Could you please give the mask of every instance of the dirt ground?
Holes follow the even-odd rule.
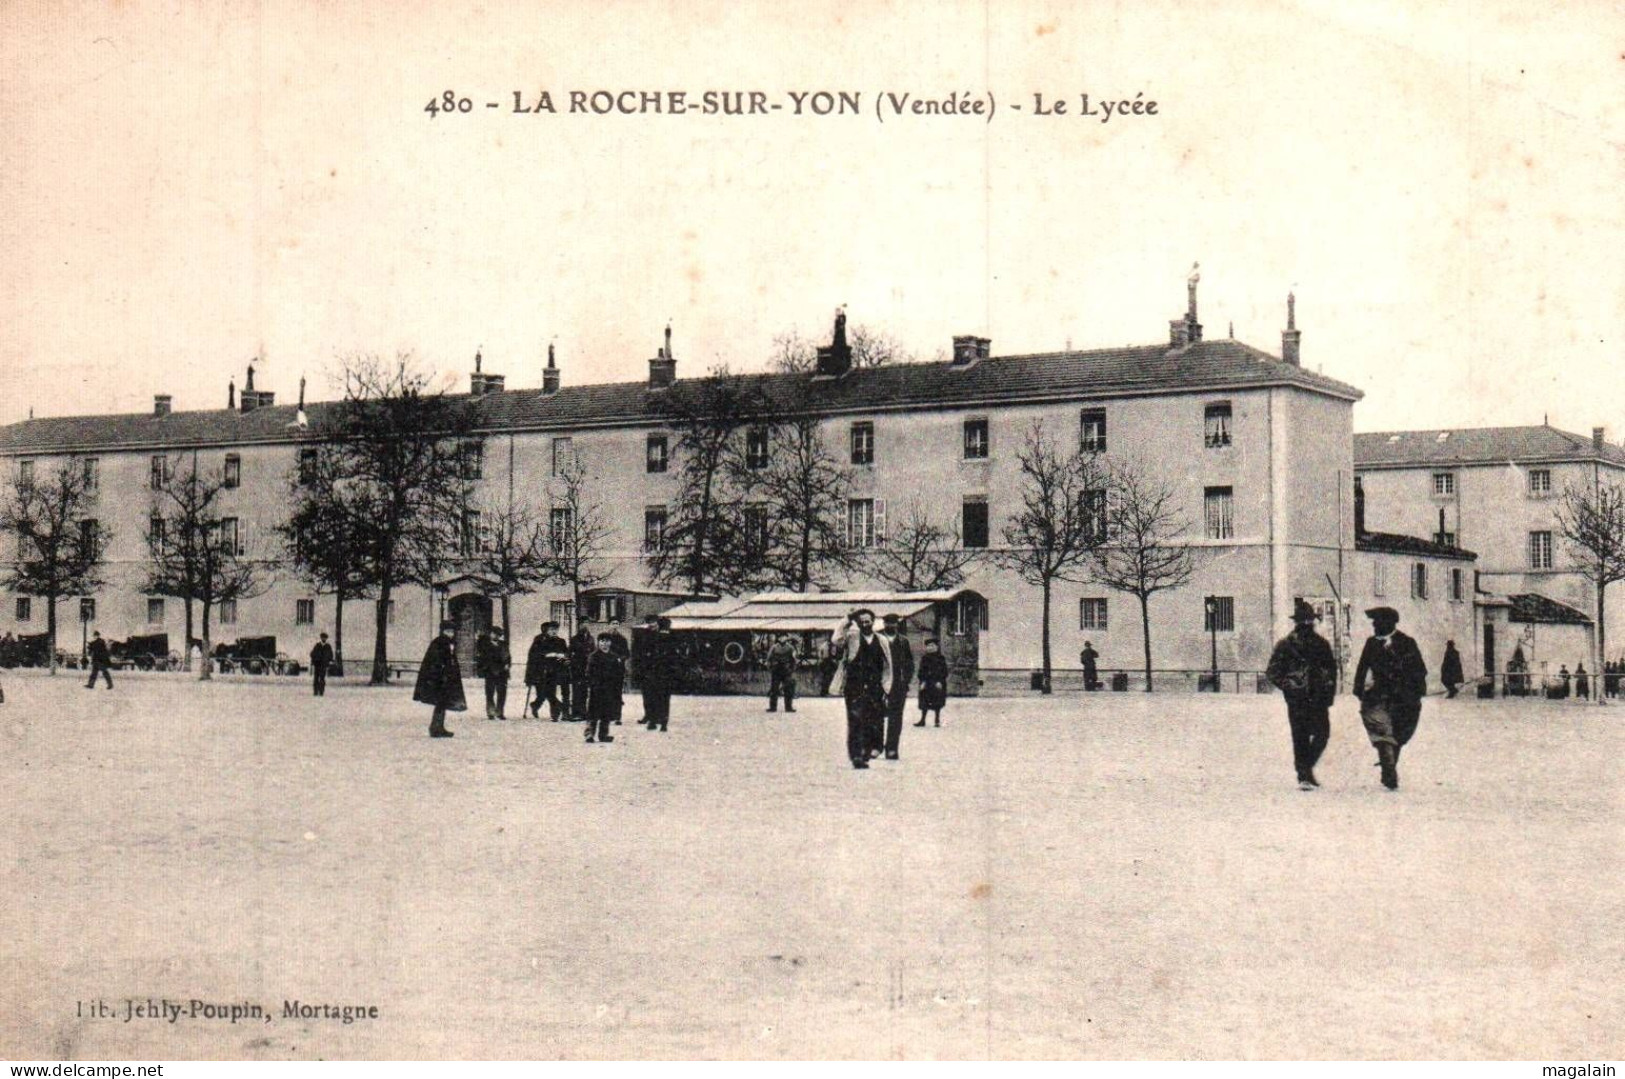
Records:
[[[634,703],[614,745],[584,745],[580,725],[454,717],[455,740],[427,739],[427,711],[401,691],[335,685],[318,701],[300,679],[191,682],[178,676],[123,676],[111,693],[73,678],[6,672],[0,788],[5,902],[0,907],[0,1055],[14,1058],[547,1057],[1330,1057],[1602,1059],[1622,1056],[1625,708],[1429,700],[1395,794],[1383,790],[1350,701],[1340,703],[1318,793],[1297,791],[1279,698],[1113,694],[951,701],[943,729],[906,730],[901,761],[855,773],[843,758],[844,719],[835,700],[806,700],[798,714],[767,716],[756,699],[676,699],[670,734],[638,728]],[[130,999],[262,1007],[266,1018],[127,1018]],[[378,1008],[378,1018],[354,1022],[283,1014],[290,1002]]]

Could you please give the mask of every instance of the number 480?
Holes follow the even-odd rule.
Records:
[[[455,113],[453,112],[469,113],[473,105],[468,97],[458,98],[453,91],[447,90],[443,94],[430,99],[424,110],[433,117],[442,112]]]

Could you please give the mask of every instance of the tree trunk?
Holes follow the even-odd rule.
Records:
[[[1143,645],[1143,652],[1146,683],[1145,692],[1149,693],[1153,691],[1152,656],[1148,609],[1148,596],[1140,595],[1139,600],[1142,615]]]
[[[187,671],[191,670],[192,641],[194,628],[193,607],[192,597],[188,595],[184,597],[185,637],[182,650],[183,660],[183,669]],[[207,657],[207,650],[205,649],[205,660]]]
[[[342,584],[335,589],[334,651],[334,661],[331,666],[331,673],[337,677],[343,677],[343,615],[345,596]]]
[[[502,624],[504,636],[510,647],[513,640],[511,625],[510,606],[511,598],[508,593],[503,593],[500,600]]]
[[[202,601],[202,646],[204,657],[200,665],[199,681],[212,681],[212,663],[210,659],[210,655],[212,648],[210,618],[212,603],[206,599]]]
[[[370,680],[370,685],[384,685],[388,683],[387,640],[387,624],[388,606],[391,595],[391,586],[386,582],[380,586],[378,598],[375,607],[375,633],[372,668]]]
[[[1595,637],[1597,646],[1592,675],[1591,684],[1595,689],[1597,703],[1604,703],[1605,695],[1602,690],[1603,684],[1600,673],[1604,670],[1606,658],[1605,592],[1606,582],[1599,578],[1598,585],[1596,607],[1596,632]]]
[[[50,676],[56,676],[58,669],[56,643],[57,641],[57,597],[54,593],[47,596],[47,635],[48,665]]]
[[[1052,584],[1047,578],[1042,585],[1042,606],[1041,645],[1042,657],[1041,692],[1046,695],[1052,692],[1051,614]]]

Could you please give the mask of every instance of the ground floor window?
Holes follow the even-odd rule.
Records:
[[[315,599],[296,599],[295,625],[313,625],[315,618]]]
[[[1080,602],[1080,630],[1090,630],[1105,631],[1108,627],[1108,601],[1104,598],[1082,598]]]
[[[31,620],[32,611],[31,604],[31,597],[23,596],[18,596],[15,601],[15,619],[19,622],[27,622]]]
[[[148,597],[147,602],[147,623],[156,625],[161,624],[165,621],[165,601],[163,597]]]
[[[549,608],[549,620],[556,623],[565,630],[567,634],[573,633],[574,607],[573,601],[551,601]]]
[[[237,601],[232,599],[220,600],[218,607],[220,625],[235,625],[237,621]]]
[[[1208,596],[1204,602],[1204,632],[1234,632],[1234,599],[1230,596]]]

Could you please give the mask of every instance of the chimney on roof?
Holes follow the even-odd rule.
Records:
[[[1170,343],[1173,348],[1180,348],[1199,342],[1202,338],[1202,327],[1198,319],[1197,288],[1200,279],[1199,264],[1193,263],[1192,270],[1187,280],[1188,299],[1187,312],[1182,319],[1170,320]]]
[[[273,406],[275,393],[271,391],[262,391],[254,389],[254,368],[251,362],[247,369],[247,375],[244,389],[239,396],[239,408],[242,413],[246,414],[260,408]]]
[[[1354,476],[1354,522],[1356,538],[1366,533],[1365,522],[1365,494],[1361,477]]]
[[[474,364],[474,370],[470,376],[470,394],[475,397],[482,396],[486,391],[486,379],[482,371],[482,351],[477,348]]]
[[[1601,452],[1605,444],[1606,427],[1594,427],[1592,430],[1592,437],[1593,447],[1596,452]]]
[[[831,345],[818,347],[816,356],[815,375],[823,377],[840,377],[848,372],[852,365],[852,352],[847,340],[845,306],[838,308],[835,317]]]
[[[1446,511],[1444,507],[1440,506],[1438,512],[1438,528],[1436,537],[1436,541],[1442,546],[1447,544],[1446,517]]]
[[[543,394],[552,394],[558,391],[560,384],[560,372],[556,365],[554,346],[550,343],[548,347],[547,363],[543,373]]]
[[[302,375],[299,382],[299,394],[297,408],[302,411],[305,405],[305,394],[306,380]]]
[[[236,406],[236,397],[234,379],[228,379],[228,410],[235,410]]]
[[[953,339],[953,349],[949,366],[957,368],[967,368],[990,357],[990,339],[972,335],[955,335]]]
[[[671,386],[676,380],[676,363],[671,347],[672,331],[669,322],[664,333],[665,344],[649,362],[649,388],[654,389],[663,389]]]
[[[1296,366],[1300,365],[1300,351],[1301,331],[1297,330],[1295,324],[1295,296],[1290,290],[1287,299],[1287,325],[1282,334],[1282,343],[1281,358],[1285,362]]]
[[[172,412],[172,396],[167,394],[156,394],[154,397],[154,408],[153,415],[157,417],[167,416]]]

